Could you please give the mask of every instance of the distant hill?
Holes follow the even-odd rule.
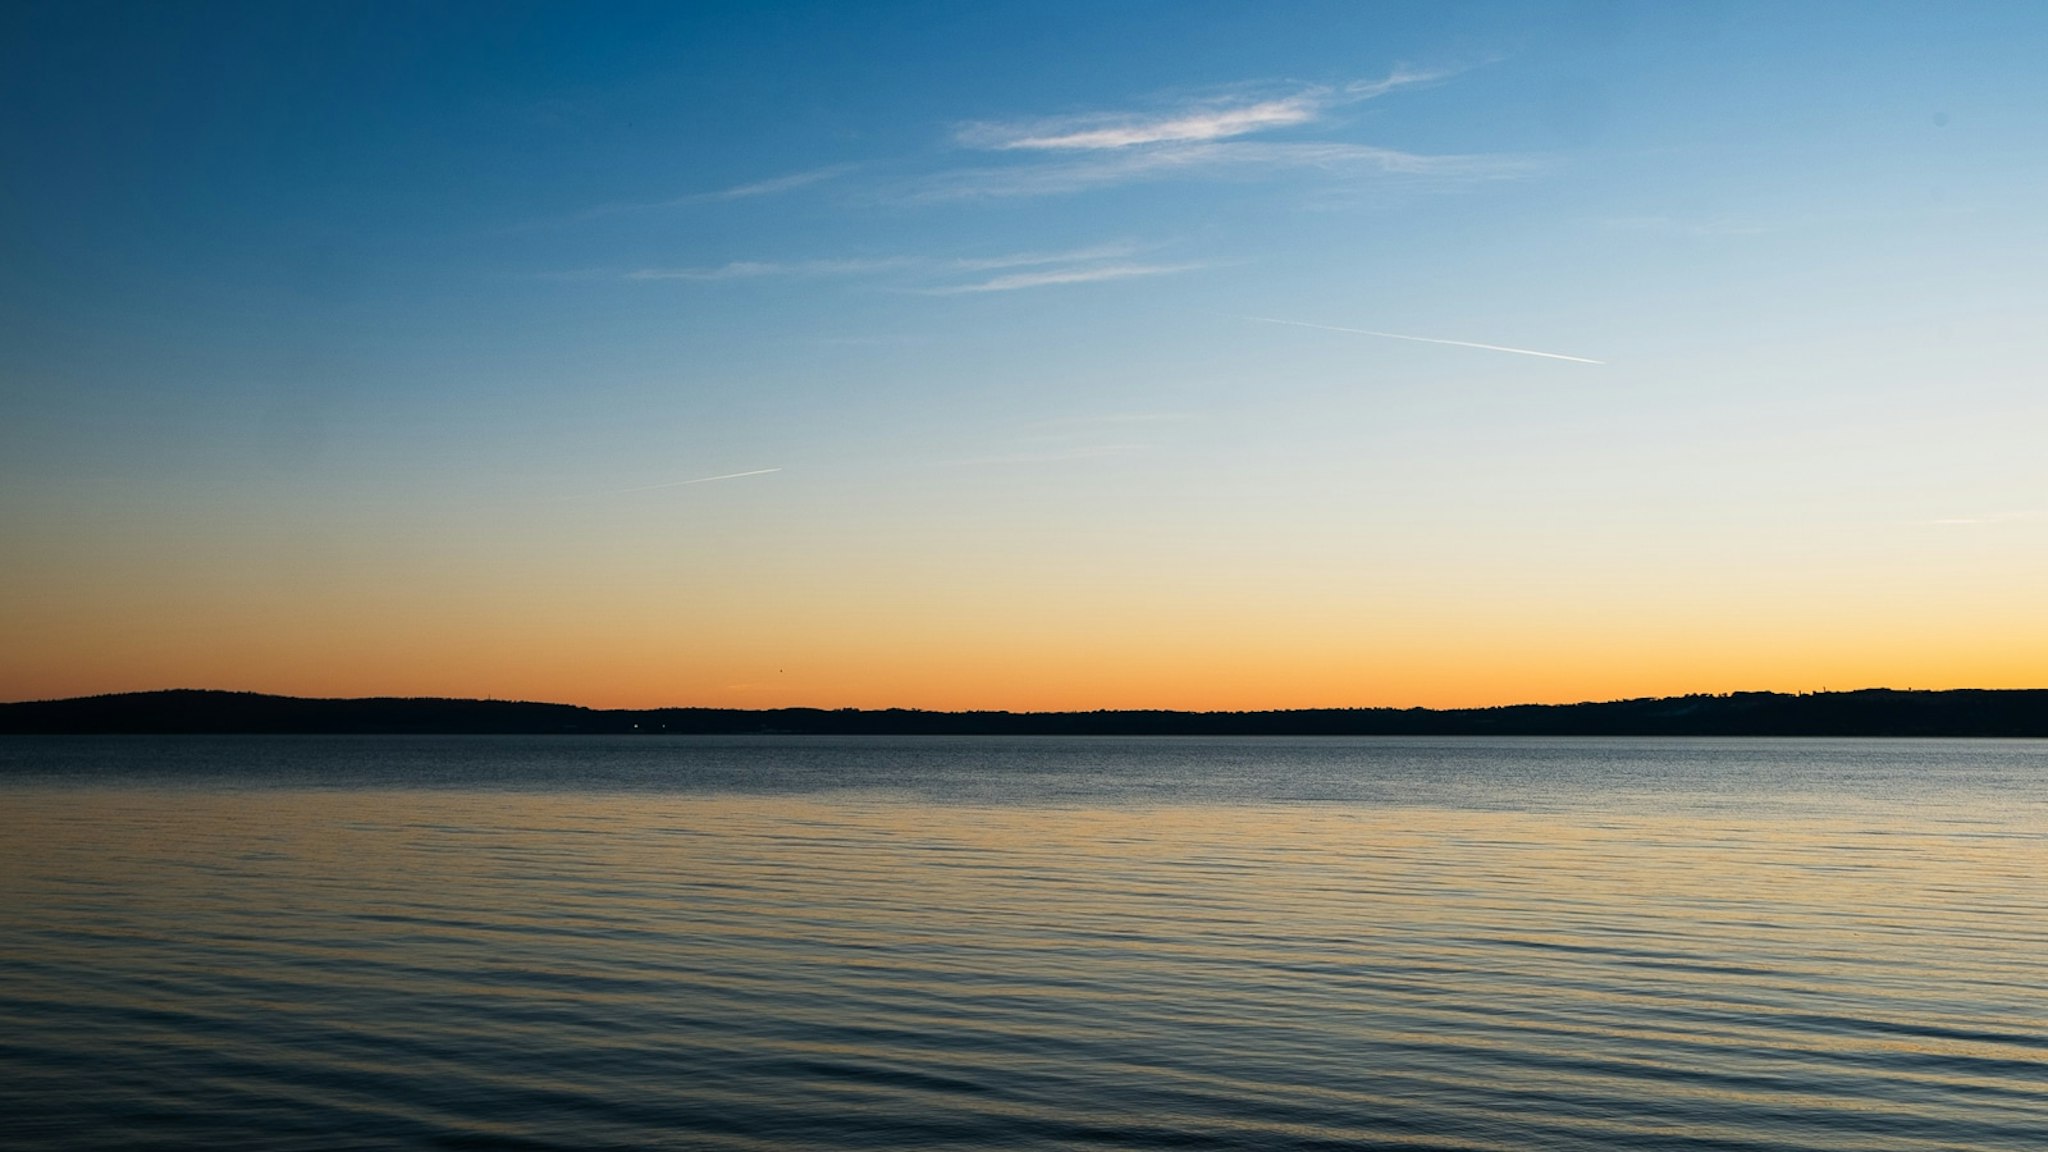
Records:
[[[689,708],[602,710],[562,704],[437,698],[313,699],[208,690],[174,690],[0,704],[0,734],[733,734],[748,733],[845,734],[1162,735],[1703,736],[2048,737],[2048,689],[1919,691],[1869,690],[1795,695],[1764,692],[1470,709],[1315,709],[1255,712],[1102,711],[1013,713],[789,708],[756,710]]]

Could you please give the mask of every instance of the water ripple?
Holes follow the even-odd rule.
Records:
[[[1926,1150],[2048,1148],[2048,904],[2048,745],[2028,742],[492,740],[17,741],[0,748],[0,1110],[10,1148],[973,1148]]]

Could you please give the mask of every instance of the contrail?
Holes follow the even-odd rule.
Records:
[[[1605,365],[1605,361],[1570,355],[1467,341],[1434,338],[1363,329],[1325,325],[1292,320],[1246,315],[1238,318],[1249,321],[1295,326],[1328,331],[1367,335],[1382,338],[1480,349],[1595,365]]]
[[[746,471],[614,490],[605,494],[610,495],[625,494],[684,486],[780,472],[782,467],[770,468]]]

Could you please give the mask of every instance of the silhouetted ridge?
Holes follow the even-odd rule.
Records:
[[[565,704],[436,698],[313,699],[208,690],[175,690],[0,704],[0,733],[151,734],[243,733],[308,734],[712,734],[1309,735],[1540,735],[2048,737],[2048,689],[1915,691],[1871,690],[1796,695],[1762,692],[1472,709],[1313,709],[1255,712],[1184,712],[1152,710],[1024,713],[790,708],[754,710],[699,708],[600,710]]]

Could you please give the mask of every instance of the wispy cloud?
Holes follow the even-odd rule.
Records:
[[[1012,121],[971,123],[955,129],[955,143],[995,155],[986,162],[929,175],[898,194],[914,203],[1062,195],[1125,184],[1178,178],[1267,179],[1295,171],[1344,178],[1384,175],[1464,181],[1518,177],[1540,168],[1529,157],[1459,154],[1434,155],[1334,139],[1255,139],[1261,134],[1326,124],[1337,109],[1404,87],[1442,78],[1448,73],[1399,70],[1380,80],[1296,88],[1280,95],[1235,93],[1184,100],[1171,107],[1147,112],[1117,112]]]
[[[896,273],[901,286],[924,294],[943,295],[1010,291],[1027,288],[1128,279],[1190,271],[1206,265],[1195,263],[1136,262],[1128,259],[1144,249],[1139,244],[1125,241],[1064,250],[949,257],[905,255],[877,257],[783,261],[734,261],[713,265],[643,268],[610,274],[615,278],[640,282],[718,283],[790,279],[854,278]],[[562,277],[588,280],[597,274],[585,271]],[[984,274],[980,278],[960,279],[974,273]]]
[[[1985,513],[1933,519],[1919,522],[1923,524],[1937,526],[1971,526],[2000,524],[2040,519],[2047,515],[2038,510]]]
[[[1207,266],[1199,263],[1161,264],[1120,263],[1073,267],[1048,268],[1036,271],[1012,273],[972,283],[941,286],[923,290],[928,294],[943,295],[1001,292],[1050,286],[1110,281],[1172,274],[1194,270]]]
[[[969,147],[994,150],[1118,150],[1151,145],[1223,140],[1258,132],[1314,122],[1335,106],[1371,99],[1404,86],[1436,79],[1442,74],[1401,69],[1383,79],[1336,86],[1309,86],[1281,96],[1218,95],[1198,98],[1173,108],[1144,112],[1109,112],[1005,122],[973,122],[956,129],[955,140]]]
[[[779,194],[838,178],[852,171],[856,165],[838,164],[798,172],[734,186],[715,192],[700,194],[699,199],[731,200],[751,198]]]
[[[612,490],[604,495],[619,495],[695,485],[782,472],[781,467],[775,467],[702,477]]]
[[[984,257],[964,257],[953,260],[954,267],[967,270],[993,270],[1018,267],[1029,267],[1056,264],[1068,264],[1086,261],[1112,259],[1131,256],[1140,250],[1140,245],[1128,242],[1119,242],[1063,251],[1015,253]]]
[[[1430,83],[1447,78],[1453,74],[1454,70],[1444,69],[1415,69],[1404,67],[1397,67],[1381,80],[1365,80],[1353,81],[1343,86],[1341,92],[1352,101],[1373,99],[1399,88]]]
[[[1493,344],[1327,325],[1277,318],[1254,316],[1242,316],[1238,319],[1254,322],[1283,325],[1335,332],[1364,335],[1378,338],[1462,347],[1593,365],[1605,365],[1605,361],[1573,355]]]
[[[1150,144],[1218,140],[1271,128],[1301,124],[1316,119],[1321,109],[1316,99],[1306,94],[1236,106],[1210,107],[1148,118],[1109,113],[1020,124],[982,123],[962,126],[955,138],[966,146],[997,150],[1065,150],[1118,149]]]
[[[923,181],[907,194],[911,201],[928,202],[1062,195],[1145,181],[1191,177],[1266,179],[1289,171],[1309,171],[1336,176],[1390,174],[1458,180],[1504,179],[1525,175],[1541,167],[1538,162],[1518,157],[1477,155],[1427,155],[1367,145],[1336,142],[1242,142],[1178,145],[1028,164],[976,166],[940,173]]]

